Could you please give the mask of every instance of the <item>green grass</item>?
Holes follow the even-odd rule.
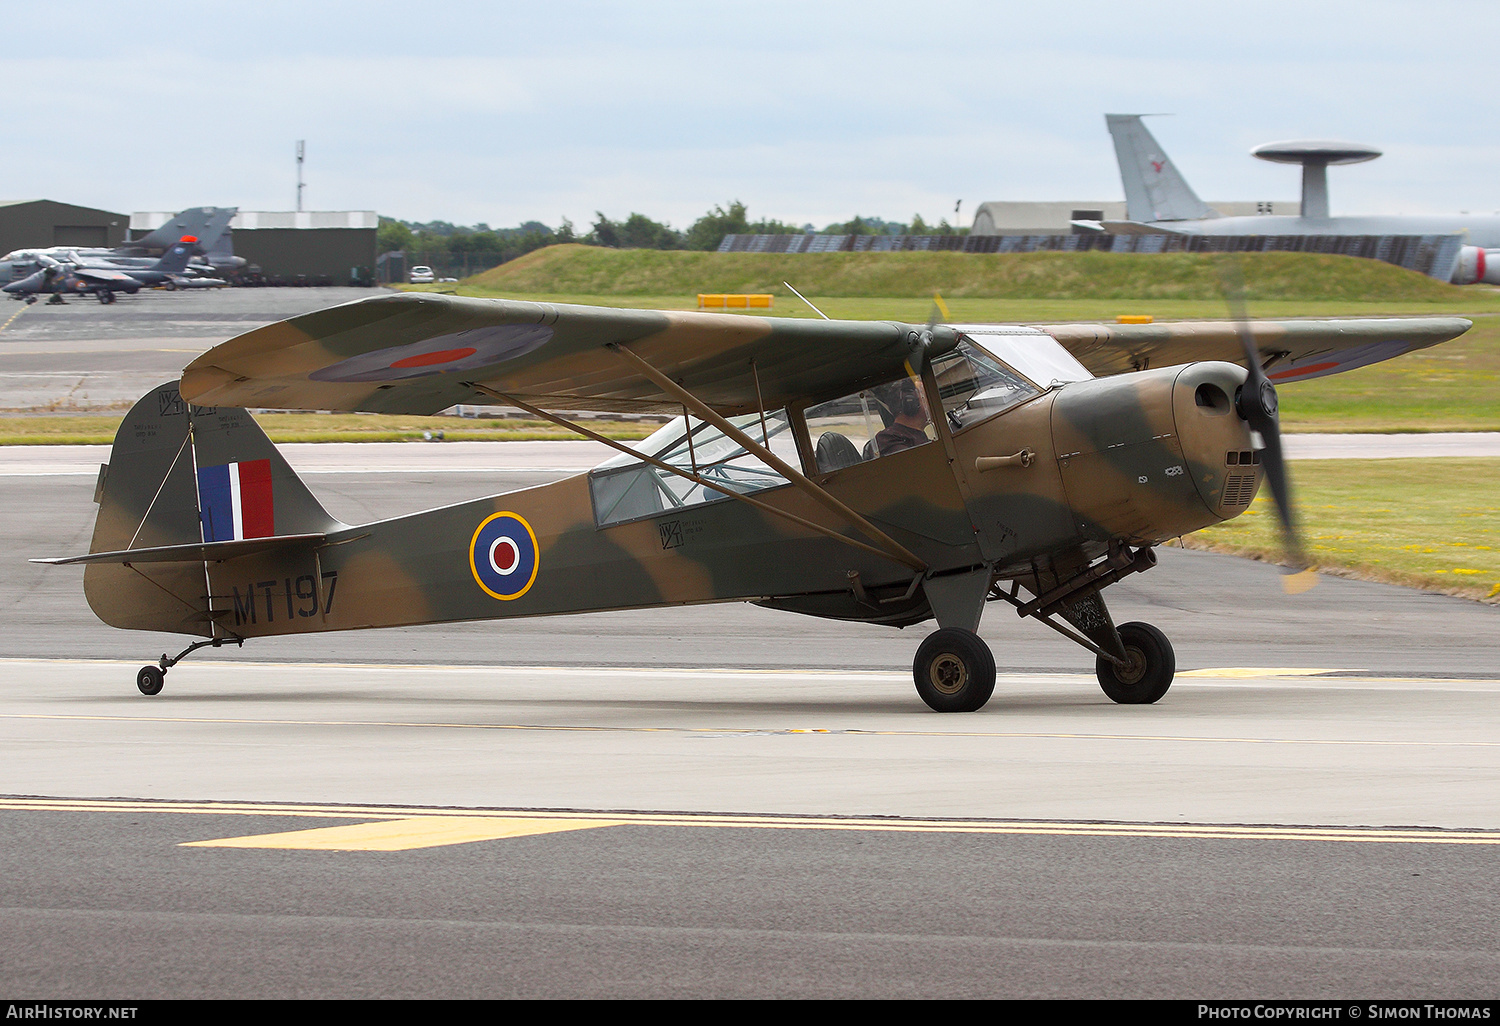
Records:
[[[1283,427],[1289,432],[1363,432],[1500,431],[1500,316],[1475,317],[1475,326],[1459,339],[1365,368],[1310,381],[1290,383],[1278,387]]]
[[[1437,459],[1343,460],[1299,461],[1292,466],[1293,492],[1309,557],[1319,569],[1489,601],[1500,601],[1500,458],[1443,458]],[[1244,515],[1188,537],[1187,545],[1275,561],[1281,554],[1280,534],[1274,508],[1265,489]]]
[[[981,297],[955,297],[943,292],[953,323],[1044,323],[1113,321],[1121,314],[1148,314],[1159,320],[1224,319],[1230,315],[1223,297],[1208,299],[1025,299]],[[1500,294],[1479,288],[1455,299],[1433,302],[1382,300],[1262,300],[1248,302],[1248,313],[1256,318],[1343,317],[1500,313]],[[438,286],[402,286],[407,291],[434,291],[489,298],[636,309],[697,310],[696,292],[655,295],[592,293],[507,291],[461,283]],[[821,310],[834,319],[865,320],[894,320],[920,324],[928,320],[934,303],[930,291],[916,297],[843,297],[806,293],[794,278],[792,282]],[[771,310],[727,311],[738,316],[765,316],[816,319],[820,316],[784,289],[777,289]]]
[[[459,290],[467,294],[558,294],[625,297],[692,297],[701,292],[768,292],[785,299],[795,298],[782,283],[788,280],[806,295],[839,298],[927,299],[938,289],[949,299],[967,298],[1053,300],[1201,300],[1222,306],[1221,258],[1207,254],[1128,254],[1092,253],[971,254],[942,252],[786,254],[726,254],[680,251],[624,250],[570,245],[549,247],[465,280]],[[1240,256],[1247,300],[1333,301],[1391,303],[1462,302],[1474,292],[1383,263],[1349,257],[1288,253],[1259,253]]]
[[[776,298],[771,315],[809,318],[818,316],[780,283],[788,279],[827,315],[842,319],[889,319],[922,323],[932,311],[932,290],[941,290],[954,322],[1019,322],[1113,321],[1120,314],[1149,314],[1159,320],[1224,319],[1228,314],[1216,257],[1194,254],[1047,253],[990,255],[947,253],[726,254],[606,249],[573,245],[547,248],[441,290],[476,296],[653,309],[695,309],[698,292],[771,292]],[[1281,394],[1284,427],[1292,432],[1500,430],[1500,289],[1453,286],[1385,264],[1355,258],[1275,253],[1242,255],[1249,315],[1266,318],[1466,314],[1477,321],[1474,329],[1458,340],[1362,370],[1283,386]]]

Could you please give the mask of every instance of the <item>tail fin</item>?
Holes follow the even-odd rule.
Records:
[[[152,268],[153,270],[171,274],[179,274],[185,271],[193,253],[193,249],[198,241],[195,236],[187,235],[171,246]]]
[[[1216,218],[1220,214],[1203,202],[1186,182],[1141,120],[1142,115],[1106,114],[1106,121],[1114,142],[1127,205],[1127,217],[1133,221],[1149,222]]]
[[[344,527],[324,510],[247,412],[239,408],[203,408],[185,403],[175,381],[158,386],[137,402],[118,429],[109,464],[101,467],[96,499],[100,506],[90,551],[101,552],[293,535],[323,534]],[[207,565],[199,558],[187,561],[90,563],[85,570],[85,593],[95,614],[111,626],[214,636],[213,617],[209,614]]]
[[[122,251],[164,252],[187,235],[194,236],[204,251],[210,250],[228,230],[229,223],[238,211],[238,207],[199,207],[184,210],[175,215],[164,224],[140,239],[129,242],[117,248]]]

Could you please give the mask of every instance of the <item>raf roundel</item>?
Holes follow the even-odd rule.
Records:
[[[539,563],[536,537],[527,520],[512,512],[498,512],[486,518],[475,531],[470,547],[469,562],[474,578],[482,590],[496,599],[511,600],[518,598],[530,588],[536,579]]]

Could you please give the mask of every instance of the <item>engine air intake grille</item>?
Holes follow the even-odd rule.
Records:
[[[1224,489],[1221,504],[1221,508],[1242,507],[1247,507],[1253,499],[1257,490],[1257,475],[1253,474],[1236,474],[1228,476]]]

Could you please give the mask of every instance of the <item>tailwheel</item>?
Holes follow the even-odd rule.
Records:
[[[161,692],[164,686],[165,672],[159,667],[152,664],[141,667],[137,675],[137,687],[143,695],[153,696]]]
[[[943,628],[929,635],[918,649],[913,666],[915,685],[920,696],[933,710],[941,712],[966,712],[979,710],[989,699],[994,689],[996,669],[992,651],[975,633],[961,628]]]
[[[1167,637],[1158,629],[1146,623],[1132,622],[1119,626],[1118,631],[1127,656],[1127,664],[1122,667],[1101,656],[1096,663],[1096,672],[1103,691],[1114,702],[1122,704],[1150,704],[1159,700],[1169,689],[1175,673],[1175,653]]]

